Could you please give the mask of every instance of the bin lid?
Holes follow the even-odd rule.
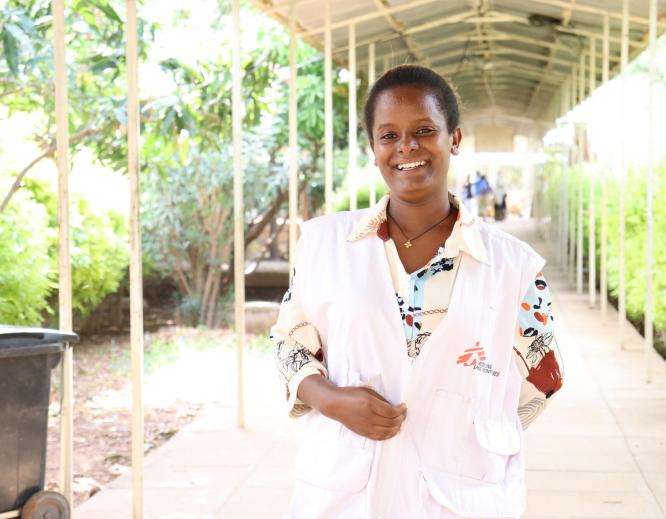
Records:
[[[61,351],[60,343],[67,342],[78,342],[79,338],[77,334],[70,332],[63,332],[59,330],[43,328],[25,327],[6,325],[0,325],[0,358],[50,353]]]

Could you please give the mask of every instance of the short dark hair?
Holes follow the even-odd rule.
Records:
[[[373,143],[372,128],[374,121],[374,113],[377,99],[381,93],[392,88],[403,86],[418,86],[427,90],[435,96],[437,103],[445,118],[449,134],[459,126],[460,117],[458,95],[450,83],[440,75],[431,69],[423,66],[406,64],[398,66],[388,70],[374,83],[367,96],[364,107],[364,123],[369,142]]]

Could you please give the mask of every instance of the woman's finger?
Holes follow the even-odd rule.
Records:
[[[402,415],[406,415],[406,408],[405,404],[401,404],[397,406],[393,406],[385,401],[374,398],[372,401],[371,406],[372,411],[376,414],[382,416],[386,418],[396,418]]]

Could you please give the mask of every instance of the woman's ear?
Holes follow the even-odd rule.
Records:
[[[459,152],[459,148],[462,138],[462,134],[460,129],[458,126],[451,135],[451,153],[456,156]]]

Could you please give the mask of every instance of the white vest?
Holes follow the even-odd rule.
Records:
[[[317,412],[311,412],[296,463],[295,485],[291,508],[291,518],[376,519],[455,517],[516,517],[525,509],[524,460],[522,450],[522,430],[517,412],[521,378],[512,356],[521,299],[546,262],[524,242],[476,220],[491,265],[480,262],[463,252],[448,311],[412,364],[407,354],[406,341],[382,241],[372,235],[351,243],[346,239],[364,210],[315,218],[302,225],[303,255],[300,269],[295,278],[306,316],[319,332],[330,378],[337,386],[370,386],[393,404],[407,403],[407,417],[398,436],[380,443],[362,437]],[[440,515],[431,513],[433,502]]]

